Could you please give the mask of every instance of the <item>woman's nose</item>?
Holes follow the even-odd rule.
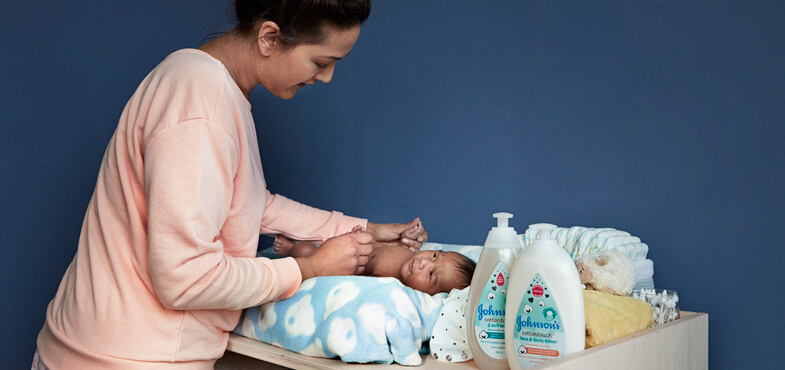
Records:
[[[331,80],[334,72],[335,64],[336,63],[330,63],[325,69],[321,71],[316,75],[316,79],[322,82],[323,83],[329,83]]]

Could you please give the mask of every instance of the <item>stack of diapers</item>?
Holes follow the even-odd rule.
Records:
[[[653,273],[654,275],[653,261],[647,259],[648,245],[642,242],[638,237],[630,235],[630,233],[610,228],[591,228],[575,226],[567,228],[558,228],[553,230],[551,237],[556,240],[558,244],[566,250],[574,260],[582,256],[605,250],[619,250],[633,260],[636,270],[636,283],[633,289],[654,288]],[[525,233],[519,235],[524,248],[532,243],[537,232],[528,228]]]

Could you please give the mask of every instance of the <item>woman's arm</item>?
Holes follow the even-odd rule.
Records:
[[[252,306],[281,297],[296,288],[300,280],[295,261],[291,259],[270,260],[258,258],[235,258],[224,253],[224,246],[220,233],[231,207],[234,173],[237,160],[234,141],[227,133],[206,120],[194,120],[172,126],[156,134],[145,147],[145,194],[147,202],[147,263],[155,294],[165,307],[178,310],[195,309],[239,309]]]
[[[283,235],[291,239],[299,241],[311,241],[319,243],[333,237],[351,232],[354,227],[358,225],[366,228],[367,220],[349,216],[337,211],[327,211],[308,206],[278,194],[273,194],[266,189],[267,200],[266,207],[261,224],[260,233],[270,235]]]

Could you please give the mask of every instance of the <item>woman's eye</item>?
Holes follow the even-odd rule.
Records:
[[[314,62],[317,66],[318,67],[322,69],[326,68],[326,65],[321,64],[317,62]]]

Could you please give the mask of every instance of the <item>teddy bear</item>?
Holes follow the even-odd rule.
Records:
[[[594,290],[621,296],[629,296],[635,284],[635,269],[634,262],[628,256],[617,250],[606,250],[580,257],[575,262],[579,275],[582,284],[586,285],[586,290]]]

